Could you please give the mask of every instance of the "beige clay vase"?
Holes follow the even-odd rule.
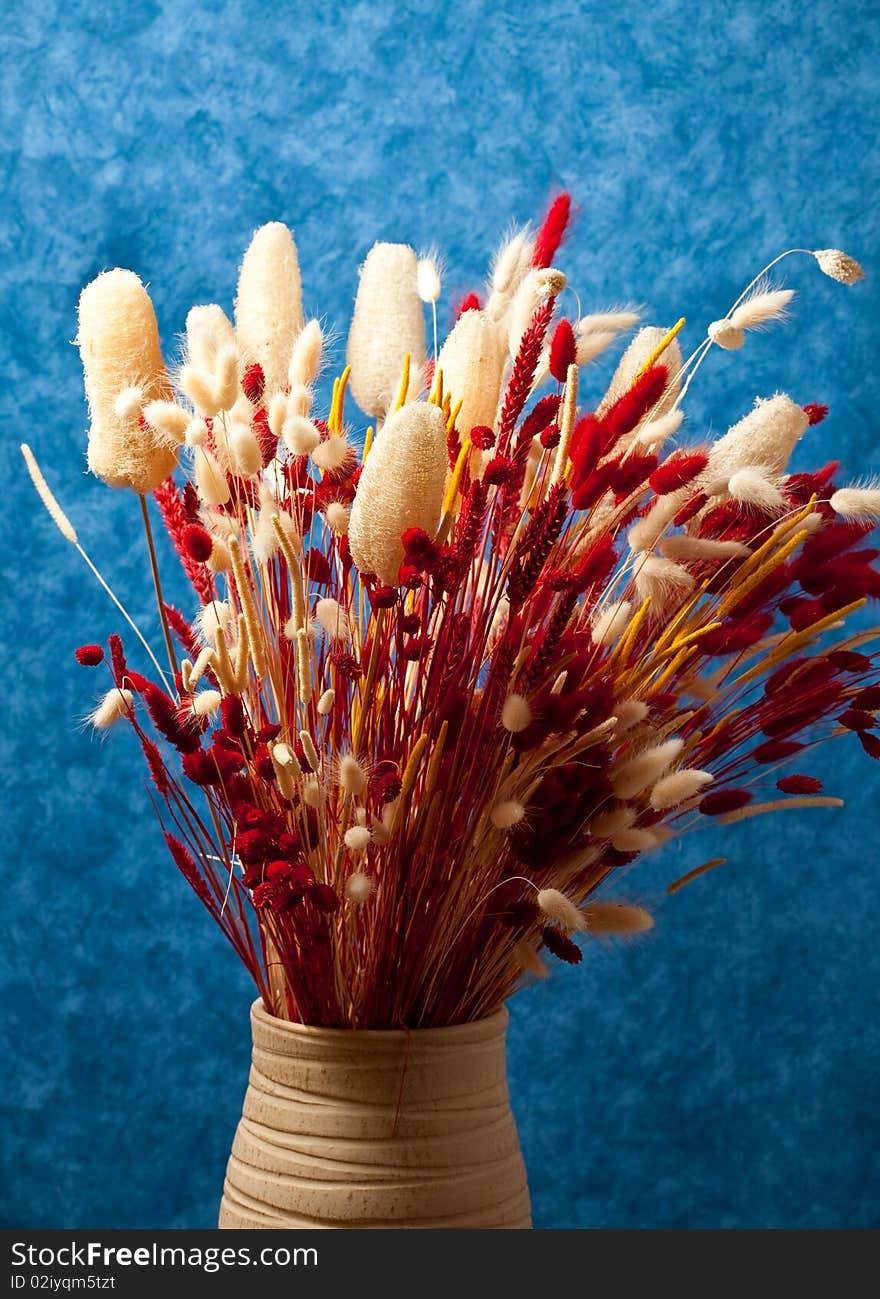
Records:
[[[259,999],[252,1005],[253,1057],[249,1083],[227,1170],[218,1226],[229,1229],[280,1228],[529,1228],[531,1224],[526,1174],[508,1096],[505,1055],[506,1009],[481,1022],[412,1031],[347,1031],[298,1025],[270,1016]]]

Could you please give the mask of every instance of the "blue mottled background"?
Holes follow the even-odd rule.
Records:
[[[762,264],[786,245],[841,246],[862,259],[875,278],[851,291],[824,279],[808,261],[789,263],[788,282],[801,291],[791,324],[711,361],[690,402],[692,431],[722,430],[760,395],[783,387],[800,401],[828,401],[833,413],[797,453],[800,465],[837,454],[852,475],[879,470],[877,346],[878,19],[873,3],[657,0],[626,3],[316,3],[29,0],[2,24],[2,348],[4,686],[0,758],[5,795],[0,977],[3,1005],[1,1218],[28,1227],[211,1226],[248,1065],[248,981],[164,856],[142,787],[139,760],[124,734],[102,746],[81,731],[93,681],[72,662],[72,647],[118,628],[112,608],[40,512],[16,454],[22,435],[31,440],[87,544],[144,621],[153,617],[139,526],[131,501],[84,476],[85,413],[73,336],[79,288],[103,267],[128,265],[150,283],[168,350],[194,301],[231,302],[238,259],[255,225],[278,217],[296,227],[307,307],[325,313],[343,338],[359,260],[376,236],[436,245],[448,259],[450,297],[474,285],[507,222],[532,218],[560,185],[571,188],[582,210],[563,262],[589,308],[638,299],[659,324],[686,313],[694,341]],[[852,742],[818,765],[848,809],[748,824],[723,837],[710,831],[651,860],[624,890],[657,910],[657,930],[642,942],[591,949],[581,970],[563,970],[513,1003],[510,1076],[540,1226],[866,1227],[880,1220],[878,773]],[[665,883],[722,848],[730,863],[666,901]]]

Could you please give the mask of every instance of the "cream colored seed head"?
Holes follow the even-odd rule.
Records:
[[[350,515],[349,536],[352,557],[360,573],[374,573],[383,584],[396,585],[403,556],[402,535],[409,527],[420,527],[432,536],[440,517],[448,467],[445,423],[442,411],[435,404],[409,403],[390,416],[365,462]]]
[[[240,270],[235,308],[236,339],[245,361],[259,363],[263,370],[267,392],[272,393],[284,385],[294,343],[303,326],[300,272],[296,247],[290,230],[282,223],[271,222],[256,231],[244,256]]]
[[[140,387],[144,402],[172,398],[171,387],[161,354],[157,323],[152,303],[140,279],[131,270],[117,269],[103,273],[84,288],[80,298],[78,342],[84,371],[85,389],[91,416],[87,457],[89,469],[110,486],[128,488],[144,496],[171,474],[177,463],[177,452],[164,437],[139,424],[137,413],[130,409],[121,416],[116,408],[116,396],[127,387]]]
[[[474,426],[492,426],[495,418],[507,356],[504,338],[496,324],[479,310],[470,310],[461,315],[443,346],[438,361],[438,368],[442,370],[445,390],[452,394],[453,405],[460,400],[462,404],[456,422],[460,434],[466,436]]]
[[[424,307],[418,292],[416,253],[404,244],[376,243],[370,251],[362,267],[348,340],[347,361],[351,367],[350,388],[354,399],[364,412],[375,417],[383,416],[395,398],[400,381],[406,354],[411,358],[411,396],[418,392],[425,362],[425,328]]]

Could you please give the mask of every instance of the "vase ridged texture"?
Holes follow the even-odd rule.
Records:
[[[531,1227],[526,1175],[508,1095],[505,1058],[506,1010],[477,1023],[411,1031],[351,1031],[298,1026],[269,1015],[258,1000],[252,1008],[253,1061],[241,1118],[229,1160],[219,1218],[220,1228],[444,1228],[511,1229]]]

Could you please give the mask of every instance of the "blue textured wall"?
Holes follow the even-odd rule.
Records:
[[[436,1],[339,4],[30,0],[2,28],[2,417],[5,651],[0,766],[7,796],[0,957],[4,1022],[0,1212],[7,1223],[30,1226],[209,1226],[246,1077],[248,984],[164,854],[142,789],[139,761],[125,735],[102,746],[81,732],[92,681],[72,663],[72,646],[118,628],[113,610],[39,511],[14,449],[23,434],[35,445],[85,541],[142,618],[152,616],[141,541],[132,502],[83,476],[84,406],[73,338],[78,290],[102,267],[125,264],[149,281],[169,348],[191,302],[231,299],[238,258],[256,224],[281,217],[297,229],[307,302],[344,332],[359,259],[376,236],[436,244],[450,261],[449,292],[472,287],[506,222],[531,218],[560,185],[572,189],[582,210],[564,261],[588,308],[640,299],[660,324],[688,315],[694,341],[764,261],[786,245],[839,246],[877,267],[877,9],[865,3],[659,0],[623,4]],[[539,1226],[867,1226],[880,1220],[878,1113],[877,771],[851,743],[823,765],[847,810],[751,824],[672,848],[631,877],[624,892],[657,908],[658,929],[643,942],[592,950],[580,971],[565,970],[513,1004],[511,1076]],[[715,358],[693,394],[691,428],[717,430],[777,387],[833,407],[799,462],[839,453],[852,475],[878,470],[876,279],[851,292],[792,262],[788,282],[802,291],[791,325]],[[665,902],[663,884],[721,847],[730,864]]]

